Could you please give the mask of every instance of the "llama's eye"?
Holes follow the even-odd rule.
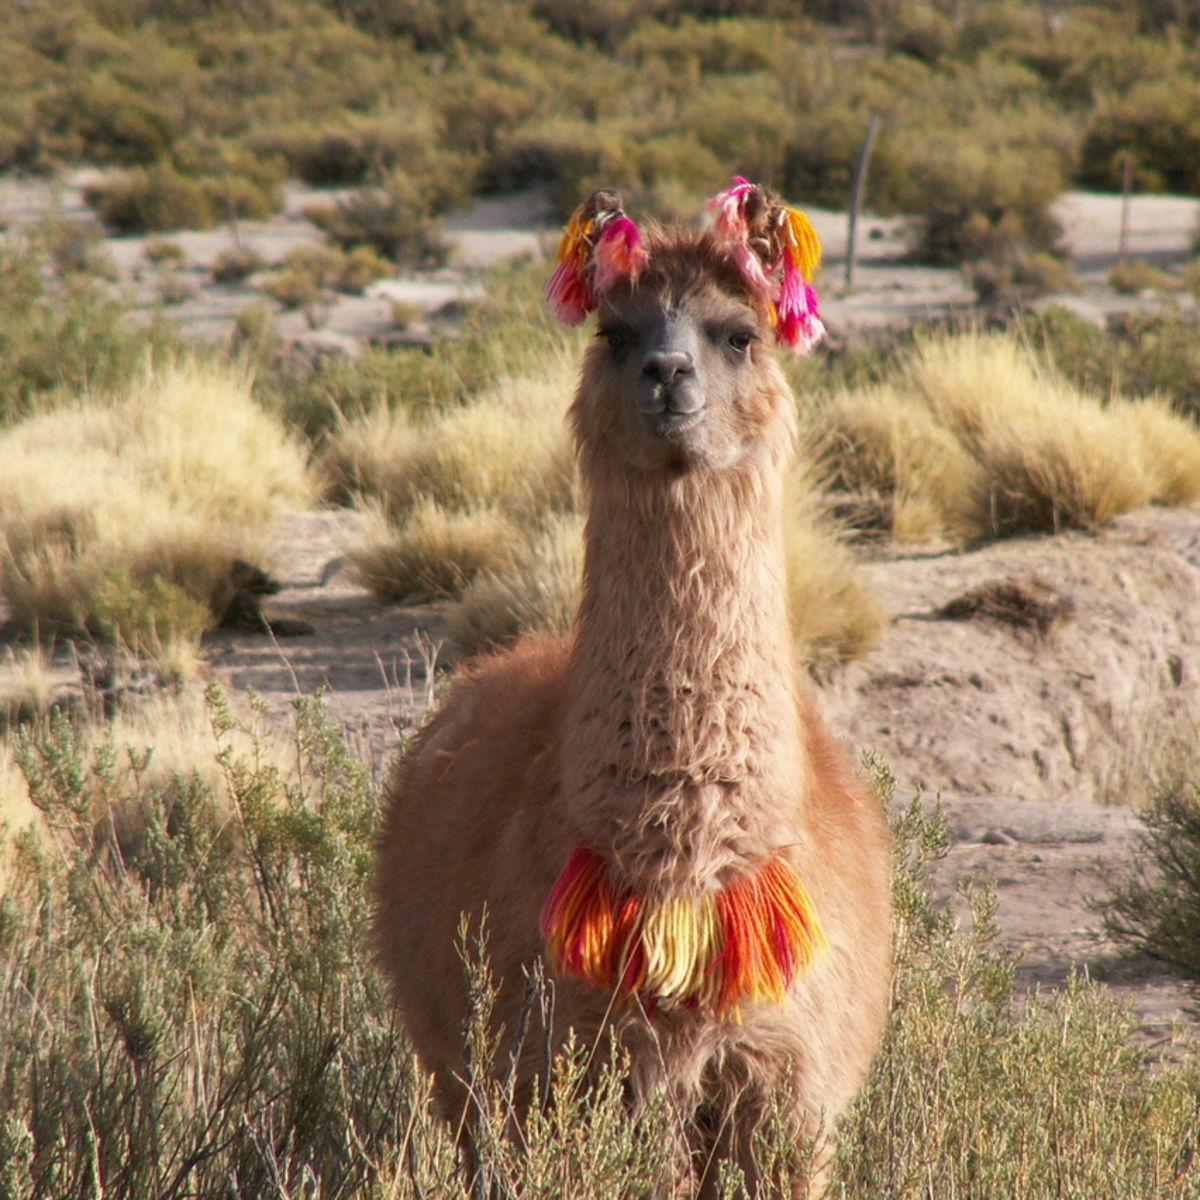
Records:
[[[728,339],[728,343],[733,350],[739,354],[745,354],[753,342],[757,340],[755,335],[744,331],[739,331],[730,335]]]
[[[616,329],[600,329],[597,334],[603,338],[614,352],[619,351],[625,346],[626,342],[625,334],[621,331]]]

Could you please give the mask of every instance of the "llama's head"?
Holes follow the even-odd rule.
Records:
[[[563,319],[579,321],[593,308],[597,313],[597,339],[588,352],[571,416],[587,472],[589,458],[630,472],[728,470],[768,452],[773,459],[790,446],[794,417],[792,396],[775,361],[772,342],[800,340],[789,285],[798,283],[811,338],[818,323],[811,289],[802,271],[793,279],[787,220],[797,216],[743,181],[715,200],[719,215],[714,227],[701,234],[655,228],[642,235],[623,214],[614,192],[597,193],[575,216],[548,293]]]

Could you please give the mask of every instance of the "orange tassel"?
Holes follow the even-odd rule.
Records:
[[[638,226],[623,213],[616,192],[599,191],[574,212],[561,239],[556,256],[556,267],[545,289],[545,299],[561,322],[568,325],[578,325],[598,304],[600,298],[622,277],[635,282],[647,257]]]
[[[709,1007],[719,1016],[738,1016],[741,1003],[764,1000],[782,1003],[794,980],[827,946],[812,900],[791,865],[778,856],[718,893],[651,901],[613,887],[602,859],[584,846],[575,849],[552,889],[542,912],[541,927],[553,966],[627,1002],[637,996],[650,1011],[658,1007]]]

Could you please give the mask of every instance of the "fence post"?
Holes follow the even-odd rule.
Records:
[[[853,286],[853,278],[857,252],[857,230],[858,216],[866,179],[870,156],[881,120],[879,114],[871,115],[865,136],[864,142],[857,159],[851,187],[846,256],[845,263],[845,284],[848,289]]]
[[[1117,266],[1124,266],[1126,261],[1129,226],[1129,213],[1131,197],[1131,186],[1132,168],[1131,155],[1127,151],[1122,154],[1121,164],[1122,176],[1122,198],[1120,214],[1120,225],[1117,256]]]

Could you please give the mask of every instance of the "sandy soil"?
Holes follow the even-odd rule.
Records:
[[[1104,873],[1136,852],[1139,824],[1133,811],[1110,803],[1145,794],[1144,766],[1168,731],[1200,722],[1200,516],[1140,512],[1100,536],[1030,539],[963,554],[881,555],[868,568],[895,617],[880,651],[823,684],[823,703],[837,729],[856,750],[875,749],[892,765],[904,796],[917,787],[944,803],[954,844],[937,873],[938,892],[954,905],[959,880],[992,881],[999,892],[1000,945],[1021,956],[1020,980],[1025,987],[1060,987],[1072,970],[1085,970],[1133,1006],[1143,1043],[1169,1057],[1179,1028],[1200,1034],[1196,996],[1185,981],[1151,962],[1125,954],[1102,937],[1087,898],[1104,895]],[[351,513],[292,513],[278,523],[268,567],[284,588],[268,605],[268,615],[304,620],[315,632],[294,639],[219,630],[205,642],[206,669],[237,692],[251,686],[272,701],[323,686],[355,745],[382,773],[400,732],[415,720],[436,688],[445,612],[435,604],[380,608],[351,579],[342,557],[356,530]],[[334,302],[315,333],[298,314],[281,318],[281,333],[347,354],[392,330],[391,301],[400,299],[428,313],[478,294],[480,270],[506,257],[545,255],[555,236],[545,198],[532,193],[483,202],[446,222],[456,247],[446,268],[431,275],[384,280],[363,296]],[[957,272],[908,266],[902,260],[910,237],[905,221],[867,219],[854,290],[840,286],[847,225],[843,213],[811,213],[826,245],[825,312],[834,334],[942,314],[971,300]],[[1073,194],[1060,200],[1058,212],[1082,292],[1062,299],[1094,321],[1139,299],[1115,296],[1104,287],[1104,275],[1116,259],[1121,215],[1117,197]],[[1071,614],[1040,633],[984,617],[953,621],[937,615],[944,605],[978,584],[1013,578],[1038,580],[1071,599]],[[212,260],[236,239],[229,229],[170,237],[184,249],[195,296],[171,310],[190,335],[214,341],[225,336],[237,311],[256,296],[251,287],[217,288],[207,277]],[[1138,197],[1129,212],[1129,253],[1162,266],[1186,262],[1200,202],[1170,197]],[[301,214],[313,191],[291,187],[285,213],[269,222],[242,222],[236,237],[272,262],[317,233]],[[82,174],[53,187],[0,181],[0,208],[15,227],[50,209],[82,216]],[[109,241],[124,280],[143,305],[155,303],[160,282],[145,258],[145,238],[120,238]]]

